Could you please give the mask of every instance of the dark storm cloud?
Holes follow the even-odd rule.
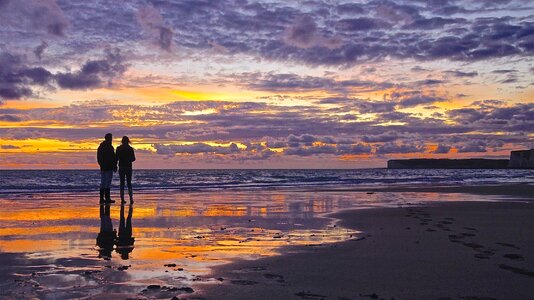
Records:
[[[119,51],[115,49],[113,50],[106,50],[105,58],[101,60],[89,60],[83,65],[79,71],[53,74],[43,67],[32,67],[28,65],[27,59],[23,56],[10,54],[5,52],[0,54],[0,88],[0,97],[7,99],[18,99],[34,96],[33,87],[42,87],[52,89],[56,83],[60,88],[73,89],[87,89],[111,85],[114,78],[124,73],[127,67]]]
[[[39,67],[30,67],[26,65],[22,56],[13,55],[9,53],[0,53],[0,97],[7,99],[18,99],[31,96],[32,92],[30,85],[46,85],[52,80],[52,74],[43,68]]]
[[[109,50],[109,49],[105,51],[105,58],[101,60],[88,60],[81,68],[78,72],[57,73],[55,76],[57,83],[61,88],[70,89],[89,89],[107,85],[110,86],[114,78],[121,75],[126,71],[127,67],[124,63],[124,60],[118,49]]]

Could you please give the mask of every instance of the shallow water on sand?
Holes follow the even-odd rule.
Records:
[[[186,288],[194,282],[215,282],[222,279],[210,277],[210,267],[238,259],[254,259],[278,254],[283,246],[300,245],[324,245],[357,237],[358,233],[336,225],[334,220],[323,215],[343,209],[382,206],[394,206],[433,201],[475,200],[482,197],[461,194],[415,193],[390,193],[291,191],[266,191],[173,192],[136,194],[134,204],[100,206],[95,193],[61,193],[10,195],[0,198],[0,297],[20,296],[58,299],[108,295],[118,293],[126,297],[141,297],[170,298],[178,294],[192,292]]]

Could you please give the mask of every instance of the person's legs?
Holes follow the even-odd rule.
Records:
[[[110,191],[113,173],[113,171],[109,170],[111,171],[104,171],[102,172],[103,180],[103,185],[104,189],[105,197],[106,202],[113,203],[116,201],[111,200],[110,195]]]
[[[128,169],[130,170],[126,170],[126,172],[125,172],[128,189],[129,196],[131,204],[132,202],[133,204],[133,193],[131,179],[132,181],[132,169]]]
[[[123,169],[119,169],[120,183],[120,194],[121,202],[125,203],[124,197],[124,193],[125,181],[126,173]]]
[[[105,193],[108,180],[107,179],[108,175],[106,172],[108,171],[101,171],[101,175],[100,192],[100,202],[102,203],[105,201],[104,196],[105,198]]]

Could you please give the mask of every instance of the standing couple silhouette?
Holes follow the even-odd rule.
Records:
[[[129,144],[130,142],[128,136],[123,136],[120,147],[118,145],[116,152],[112,144],[112,134],[108,132],[105,136],[105,140],[99,145],[97,152],[97,160],[100,167],[101,174],[100,193],[100,203],[115,203],[115,201],[111,199],[110,192],[113,173],[119,171],[120,181],[120,192],[121,202],[125,204],[124,195],[125,180],[127,184],[130,203],[133,203],[133,194],[131,181],[132,175],[132,163],[136,160],[133,148]]]

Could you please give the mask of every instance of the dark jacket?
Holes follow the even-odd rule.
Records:
[[[103,141],[98,148],[97,153],[97,160],[101,171],[112,171],[117,169],[117,161],[114,148],[110,142]]]
[[[121,145],[117,147],[117,149],[116,154],[119,166],[119,168],[123,170],[128,169],[132,169],[132,163],[136,160],[134,152],[134,150],[131,146],[127,145]]]

